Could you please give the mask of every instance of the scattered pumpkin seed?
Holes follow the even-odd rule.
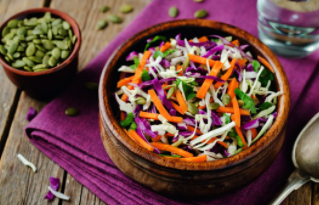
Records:
[[[216,102],[213,102],[209,104],[209,109],[214,110],[218,109],[220,106],[220,104]]]
[[[201,10],[197,10],[194,14],[194,17],[197,18],[205,18],[207,15],[208,14],[206,10],[202,9]]]
[[[69,116],[74,116],[78,114],[79,112],[79,110],[77,108],[71,107],[65,110],[65,114]]]
[[[107,27],[108,23],[107,21],[103,19],[104,20],[99,20],[96,26],[98,30],[101,30]]]
[[[228,94],[224,94],[222,97],[222,103],[225,105],[229,104],[231,102],[231,98]]]
[[[92,90],[97,90],[98,88],[98,83],[92,82],[87,82],[85,85],[87,89]]]
[[[189,60],[189,56],[187,56],[184,61],[182,67],[184,73],[189,64],[190,58]]]
[[[205,1],[203,0],[194,0],[194,2],[198,2],[199,3]]]
[[[175,91],[175,86],[172,86],[167,93],[167,97],[166,95],[167,99],[170,99],[173,94]]]
[[[178,11],[177,7],[174,6],[170,7],[170,8],[168,12],[169,16],[173,18],[174,18],[178,15],[179,11]]]
[[[192,114],[194,115],[199,113],[199,110],[198,109],[193,103],[189,102],[187,104],[188,111]]]
[[[99,9],[100,11],[101,12],[105,13],[106,12],[111,8],[108,6],[104,6]]]
[[[239,107],[242,108],[244,105],[244,101],[242,100],[238,100]]]
[[[133,7],[131,5],[125,4],[120,7],[120,12],[124,13],[128,13],[133,11]]]
[[[114,14],[109,14],[108,16],[108,20],[112,22],[113,23],[121,23],[122,21],[122,19],[118,16]]]
[[[140,105],[144,105],[146,102],[145,98],[141,97],[137,97],[135,101],[136,103]]]

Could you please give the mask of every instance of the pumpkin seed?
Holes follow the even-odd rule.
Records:
[[[42,61],[42,58],[41,57],[33,56],[29,56],[28,58],[34,62],[39,63],[43,62]]]
[[[146,102],[145,98],[141,97],[137,97],[135,101],[136,103],[140,105],[144,105]]]
[[[104,6],[99,9],[100,11],[101,12],[105,13],[106,12],[110,9],[109,6]]]
[[[87,89],[91,90],[95,90],[98,89],[98,83],[92,82],[87,82],[85,85]]]
[[[17,30],[17,34],[20,35],[25,35],[27,31],[25,27],[21,27]]]
[[[168,12],[169,16],[173,18],[174,18],[178,15],[179,11],[178,11],[177,7],[173,6],[172,8],[171,6]]]
[[[72,40],[72,44],[75,44],[77,37],[74,35],[71,40]]]
[[[202,2],[205,0],[194,0],[194,2],[199,2],[197,3]]]
[[[52,56],[49,58],[49,59],[48,63],[50,67],[52,67],[56,66],[58,62],[56,58]]]
[[[32,72],[32,69],[30,67],[24,66],[23,68],[27,71]]]
[[[35,70],[42,69],[46,68],[46,65],[44,64],[40,64],[36,65],[31,69]]]
[[[54,27],[60,25],[62,22],[62,20],[58,18],[59,19],[54,20],[51,24],[53,28]]]
[[[34,72],[38,72],[50,70],[46,68],[42,68],[44,69],[38,69],[34,70]]]
[[[24,22],[23,21],[19,21],[18,23],[18,27],[23,27],[24,26]]]
[[[242,100],[238,100],[239,107],[242,108],[244,105],[244,101]]]
[[[11,59],[7,56],[4,57],[7,62],[11,62]]]
[[[209,104],[209,109],[214,110],[218,109],[220,106],[220,104],[216,102],[213,102]]]
[[[52,32],[54,36],[58,34],[58,28],[57,27],[53,27],[52,30]]]
[[[187,104],[188,111],[192,114],[194,115],[199,113],[199,110],[198,109],[193,103],[189,102]]]
[[[47,55],[45,55],[42,60],[42,64],[44,64],[48,67],[49,67],[49,63],[47,62],[49,62],[49,58],[51,58]]]
[[[11,60],[9,61],[14,61],[14,60],[11,54],[9,53],[6,54],[6,56]]]
[[[24,52],[25,50],[23,46],[18,46],[18,47],[16,51],[20,52]]]
[[[24,61],[27,65],[29,67],[33,67],[34,66],[34,62],[29,59],[30,58],[24,57],[23,56],[22,61]]]
[[[123,5],[120,7],[120,11],[123,13],[128,13],[133,11],[133,7],[131,5],[125,4],[126,5]]]
[[[13,54],[16,50],[18,46],[18,43],[14,42],[13,42],[9,45],[8,52],[9,54]]]
[[[61,55],[61,50],[58,48],[54,48],[52,51],[52,56],[57,59],[59,59]]]
[[[59,29],[58,32],[60,35],[64,36],[68,35],[68,32],[67,31],[63,29]]]
[[[52,40],[52,31],[53,30],[49,29],[47,34],[47,38],[48,40]]]
[[[25,54],[26,52],[26,56],[29,56],[27,57],[32,56],[33,56],[36,51],[35,45],[34,44],[30,44],[27,48]]]
[[[70,39],[74,38],[73,37],[73,33],[71,29],[68,30],[69,38]]]
[[[41,58],[45,56],[45,53],[39,50],[37,50],[35,54],[35,56],[40,57],[41,57]]]
[[[9,28],[16,28],[18,24],[19,21],[16,19],[12,19],[14,20],[10,20],[7,25]]]
[[[5,47],[2,45],[0,45],[0,53],[4,55],[5,55],[7,51]]]
[[[62,41],[56,41],[55,45],[60,49],[63,50],[68,50],[68,48],[67,44],[66,44]]]
[[[38,38],[34,35],[30,35],[25,38],[26,41],[30,41],[36,38]]]
[[[187,56],[184,61],[182,67],[184,73],[186,69],[189,65],[189,60],[190,62],[189,56]]]
[[[21,60],[16,60],[16,61],[12,63],[12,67],[17,68],[21,68],[25,66],[25,62],[24,62]]]
[[[45,21],[44,20],[41,24],[41,28],[44,33],[47,33],[48,31],[48,27]]]
[[[229,104],[231,102],[231,98],[228,94],[224,94],[222,97],[222,103],[225,105]]]
[[[33,39],[33,43],[37,44],[41,44],[42,43],[40,39]]]
[[[10,34],[10,28],[6,26],[2,31],[2,38],[6,36],[9,32]]]
[[[60,40],[64,39],[64,36],[60,35],[57,35],[53,37],[56,39],[60,39]]]
[[[49,40],[42,40],[42,44],[45,49],[49,51],[53,49],[54,48],[54,44]]]
[[[201,10],[197,10],[194,14],[194,17],[197,18],[205,18],[207,15],[208,14],[206,10],[202,9]]]
[[[50,12],[46,12],[44,16],[44,18],[45,22],[49,23],[51,19],[51,13]]]
[[[69,116],[74,116],[78,114],[79,112],[79,110],[77,108],[71,107],[65,110],[65,114]]]
[[[199,101],[195,101],[195,102],[192,103],[197,107],[199,106]]]
[[[35,45],[37,49],[43,51],[41,52],[46,52],[47,50],[45,48],[40,45]]]
[[[18,52],[16,52],[12,54],[12,57],[14,58],[18,58],[22,55]]]
[[[108,16],[108,20],[112,22],[113,23],[121,23],[122,21],[122,19],[118,16],[114,14],[109,14]]]
[[[172,86],[167,93],[167,97],[166,95],[167,99],[170,99],[173,94],[175,91],[175,86]]]
[[[62,51],[61,54],[61,59],[66,59],[69,55],[69,51]]]
[[[65,30],[66,30],[70,29],[70,25],[67,21],[63,21],[62,25]]]
[[[98,30],[99,30],[103,29],[107,27],[108,23],[107,21],[103,19],[104,20],[99,20],[96,26]]]

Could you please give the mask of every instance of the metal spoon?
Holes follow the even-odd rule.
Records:
[[[296,167],[295,171],[291,174],[285,187],[282,191],[270,204],[279,205],[292,191],[297,189],[310,180],[319,183],[319,113],[317,113],[308,123],[303,129],[297,138],[293,148],[292,157],[293,162],[295,167]]]

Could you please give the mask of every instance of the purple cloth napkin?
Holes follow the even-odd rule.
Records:
[[[290,83],[292,103],[287,135],[283,148],[273,164],[256,180],[247,186],[241,189],[225,195],[203,200],[186,200],[175,198],[166,198],[142,187],[121,173],[109,158],[101,142],[98,123],[98,97],[97,92],[86,90],[83,83],[92,81],[98,82],[102,69],[108,58],[117,47],[133,34],[151,25],[173,19],[166,13],[171,6],[178,6],[180,13],[178,18],[193,18],[194,12],[198,9],[206,9],[209,13],[208,19],[224,22],[241,28],[257,36],[257,13],[255,0],[243,0],[234,6],[234,1],[228,0],[207,0],[202,3],[196,3],[192,1],[178,0],[153,0],[138,16],[130,25],[126,28],[80,73],[72,86],[63,94],[48,104],[26,128],[26,132],[32,143],[54,161],[71,174],[74,178],[87,187],[100,198],[108,204],[239,204],[267,204],[284,184],[293,168],[291,160],[291,149],[297,135],[310,118],[319,111],[319,105],[317,101],[319,94],[317,90],[319,83],[319,76],[316,68],[319,57],[319,51],[303,59],[289,59],[279,58],[287,74]],[[76,106],[80,111],[80,115],[73,117],[69,117],[64,114],[65,109]]]

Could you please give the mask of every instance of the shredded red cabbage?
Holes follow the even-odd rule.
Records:
[[[222,51],[224,49],[224,45],[220,45],[218,46],[217,46],[210,50],[205,54],[201,57],[209,58],[208,57],[213,55],[217,52]]]
[[[35,117],[37,113],[35,109],[31,107],[30,107],[28,112],[26,116],[26,118],[29,122],[30,121]]]
[[[156,91],[164,106],[168,109],[173,109],[173,107],[169,100],[168,100],[164,91],[158,79],[156,78],[152,80],[152,81],[154,88]]]
[[[50,185],[53,190],[57,191],[59,187],[60,183],[60,179],[59,178],[51,177],[50,176],[50,181],[51,185]],[[54,198],[54,196],[51,191],[48,191],[45,197],[44,198],[44,199],[53,200]]]
[[[135,51],[132,52],[126,57],[126,61],[131,61],[135,58],[133,57],[138,57],[138,53]]]

